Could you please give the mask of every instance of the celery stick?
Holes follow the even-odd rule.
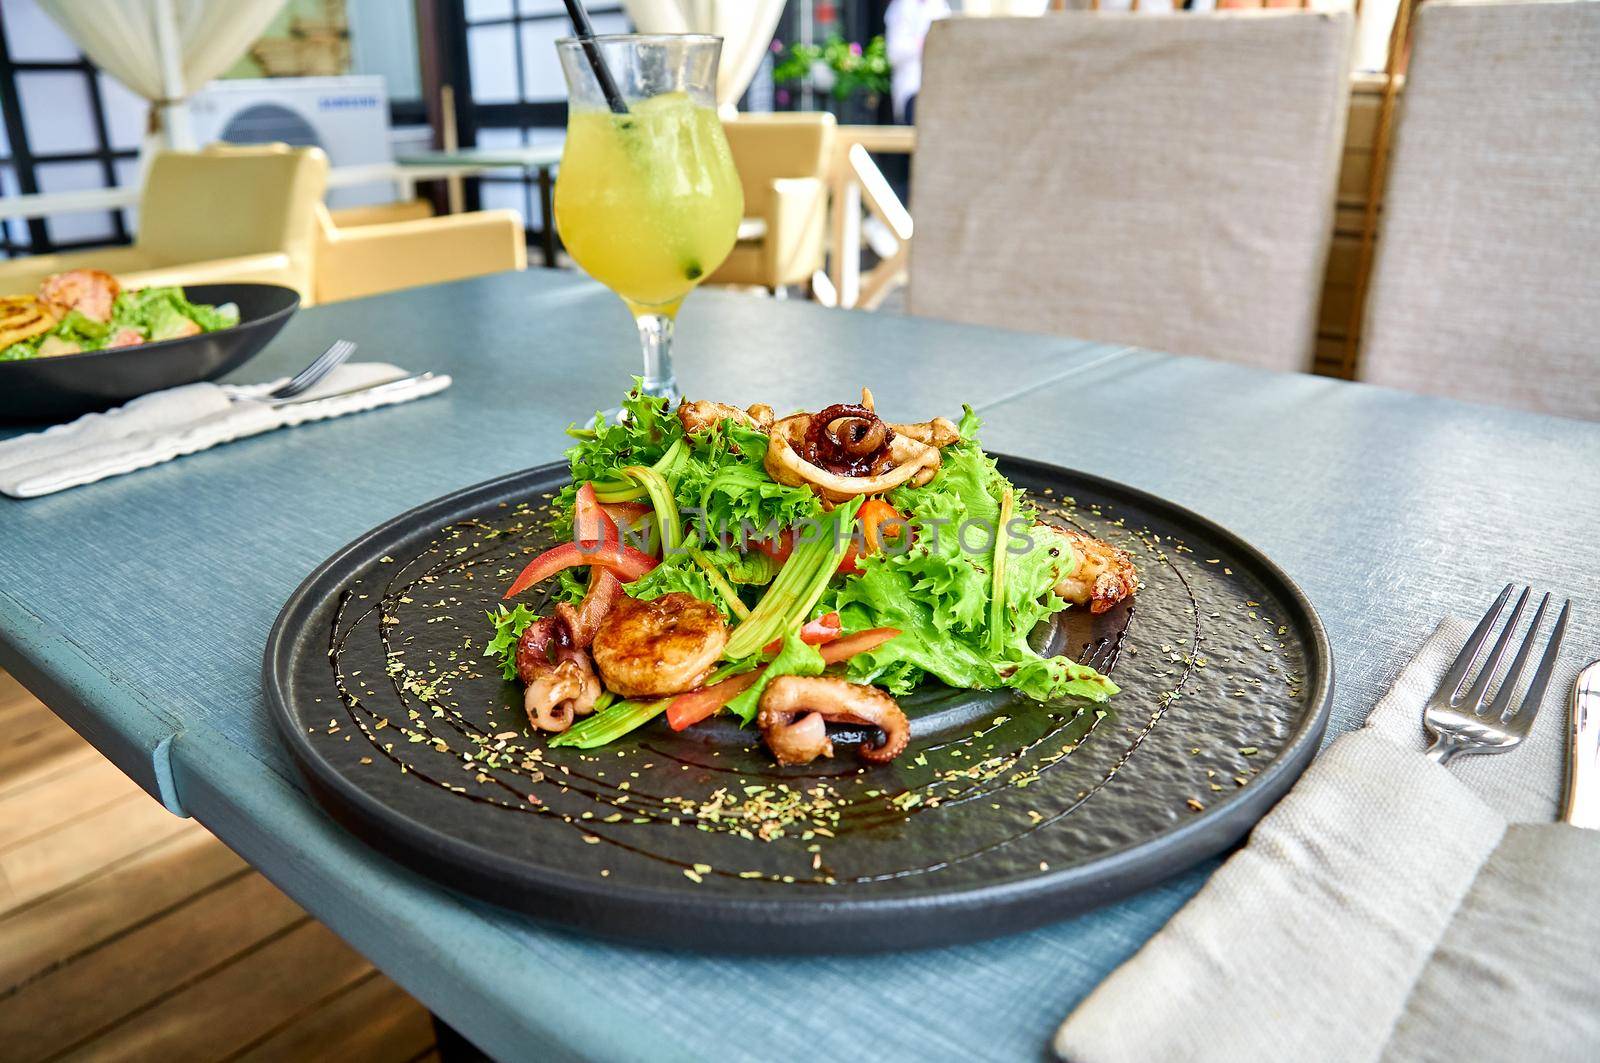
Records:
[[[646,724],[664,712],[672,698],[653,701],[628,701],[620,702],[584,720],[550,740],[550,746],[570,746],[582,749],[590,749],[605,745]]]
[[[749,617],[736,628],[724,651],[726,659],[738,659],[754,653],[802,621],[805,613],[815,606],[847,550],[851,540],[840,532],[853,521],[861,500],[856,498],[837,507],[822,526],[816,539],[796,546],[785,564]]]
[[[610,503],[634,501],[646,497],[647,491],[643,486],[623,481],[592,481],[591,485],[594,489],[597,501],[604,503]]]
[[[677,550],[682,543],[682,523],[672,490],[663,475],[652,468],[640,466],[630,466],[621,470],[645,489],[653,506],[663,540],[664,551],[663,556]]]
[[[701,567],[713,589],[720,595],[732,613],[742,621],[748,619],[751,614],[749,608],[743,603],[738,594],[705,554],[698,548],[690,547],[689,552],[694,561]]]
[[[646,497],[648,492],[644,485],[631,479],[618,480],[598,480],[590,482],[599,502],[606,503],[633,501]],[[652,468],[663,476],[670,476],[684,452],[684,441],[680,439],[672,444]]]
[[[1013,511],[1014,499],[1013,490],[1007,486],[1002,495],[995,534],[995,544],[992,565],[992,584],[989,614],[989,649],[998,654],[1004,646],[1003,625],[1005,618],[1005,573],[1007,557],[1007,528]]]

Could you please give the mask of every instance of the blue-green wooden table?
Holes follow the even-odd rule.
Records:
[[[548,928],[447,892],[397,867],[344,832],[308,800],[267,719],[258,679],[263,641],[285,597],[320,560],[370,526],[434,496],[560,455],[568,421],[615,402],[638,358],[631,326],[615,297],[575,274],[542,271],[488,278],[304,311],[240,379],[262,379],[297,367],[337,336],[361,342],[361,356],[454,374],[452,389],[420,403],[258,437],[128,476],[28,502],[0,499],[0,663],[172,810],[197,818],[448,1022],[502,1059],[1041,1059],[1057,1021],[1198,888],[1211,868],[1203,866],[1116,906],[1023,935],[950,949],[854,958],[738,958],[637,949]],[[1120,479],[1198,510],[1256,542],[1301,583],[1325,618],[1338,664],[1334,732],[1354,725],[1443,612],[1476,613],[1509,578],[1570,593],[1577,609],[1570,653],[1600,652],[1600,425],[1459,404],[1312,377],[1279,375],[1111,346],[707,292],[692,297],[680,323],[679,378],[690,395],[795,408],[851,399],[865,383],[891,418],[919,419],[969,403],[986,416],[985,445]]]

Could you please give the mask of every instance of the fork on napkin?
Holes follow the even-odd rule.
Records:
[[[1535,719],[1528,740],[1507,756],[1466,758],[1446,767],[1425,758],[1422,707],[1473,630],[1470,622],[1452,618],[1442,622],[1359,730],[1337,738],[1211,880],[1161,931],[1078,1006],[1056,1034],[1055,1051],[1074,1063],[1144,1060],[1338,1060],[1600,1059],[1600,983],[1592,969],[1600,948],[1600,906],[1590,899],[1600,876],[1600,835],[1553,822],[1561,781],[1566,720],[1552,701]],[[1555,674],[1555,689],[1569,689],[1577,665],[1569,660]]]
[[[248,386],[196,383],[147,394],[113,410],[86,415],[72,422],[0,442],[0,492],[15,498],[36,497],[120,475],[263,432],[405,402],[442,391],[452,383],[448,375],[434,375],[405,385],[376,392],[356,391],[409,376],[405,371],[387,363],[368,362],[340,365],[291,404],[272,405],[265,399],[283,380]]]

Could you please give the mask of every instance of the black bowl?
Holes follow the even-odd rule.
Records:
[[[216,305],[232,302],[240,308],[240,323],[231,328],[178,339],[94,352],[0,363],[0,421],[56,421],[111,407],[148,392],[219,377],[252,359],[280,330],[299,306],[299,295],[292,289],[278,285],[238,283],[184,286],[185,294],[191,302]]]

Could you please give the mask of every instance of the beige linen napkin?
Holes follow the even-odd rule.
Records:
[[[1415,988],[1382,1057],[1386,1061],[1457,1063],[1467,1060],[1593,1061],[1600,1058],[1600,832],[1559,824],[1512,824],[1472,888]]]
[[[208,383],[190,384],[141,396],[116,409],[84,416],[72,422],[0,442],[0,492],[19,499],[40,496],[155,465],[221,444],[280,428],[405,402],[444,390],[452,384],[449,376],[438,375],[414,385],[376,394],[354,394],[276,407],[258,400],[285,380],[243,387]],[[405,377],[407,372],[387,363],[352,363],[337,368],[300,398],[313,399]]]
[[[1450,985],[1465,967],[1500,969],[1490,956],[1513,939],[1484,937],[1508,902],[1498,883],[1536,877],[1549,839],[1519,827],[1500,848],[1510,822],[1552,820],[1560,784],[1565,720],[1558,692],[1569,688],[1578,664],[1570,659],[1558,673],[1525,745],[1505,755],[1457,758],[1448,769],[1425,760],[1420,710],[1474,626],[1454,617],[1443,622],[1358,731],[1337,738],[1211,880],[1145,947],[1097,988],[1061,1026],[1053,1046],[1073,1063],[1114,1063],[1125,1060],[1359,1060],[1433,1058],[1420,1049],[1431,1040],[1440,1058],[1470,1058],[1458,1019],[1465,984]],[[1600,844],[1593,831],[1558,847],[1568,877]],[[1548,909],[1521,914],[1529,928],[1562,923]],[[1586,972],[1590,964],[1572,955],[1568,967]],[[1584,895],[1567,894],[1569,908]]]

